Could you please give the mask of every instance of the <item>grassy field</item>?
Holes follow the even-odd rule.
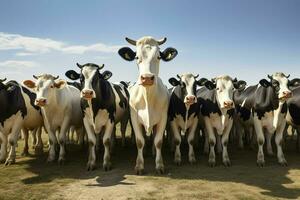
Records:
[[[155,174],[154,159],[149,155],[145,156],[145,166],[146,174],[142,176],[136,176],[133,171],[136,157],[136,147],[131,145],[128,140],[128,146],[124,148],[117,146],[113,157],[113,169],[108,172],[104,172],[101,167],[102,159],[98,160],[98,168],[92,172],[87,172],[85,168],[87,160],[87,149],[83,150],[77,145],[68,145],[67,160],[65,166],[60,166],[56,163],[46,164],[47,153],[39,157],[30,156],[25,158],[20,156],[24,141],[20,140],[17,155],[17,163],[8,167],[0,166],[0,199],[113,199],[231,199],[300,199],[300,155],[294,150],[294,144],[289,144],[286,153],[286,158],[289,163],[288,167],[278,166],[276,157],[266,157],[266,167],[260,169],[256,165],[256,152],[248,150],[238,150],[234,148],[229,149],[233,167],[227,168],[221,164],[221,156],[217,156],[217,166],[213,168],[208,168],[206,155],[197,154],[197,164],[191,166],[187,160],[187,150],[183,148],[183,166],[177,166],[172,162],[173,157],[166,147],[164,147],[164,158],[167,172],[164,176]]]

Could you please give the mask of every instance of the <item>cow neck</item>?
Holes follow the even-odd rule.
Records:
[[[111,84],[107,81],[99,77],[99,78],[94,87],[95,95],[96,93],[96,98],[92,99],[91,103],[93,112],[93,117],[95,121],[95,118],[99,109],[106,109],[109,114],[109,118],[111,121],[111,123],[114,119],[114,114],[116,110],[115,104],[114,94],[111,87]]]

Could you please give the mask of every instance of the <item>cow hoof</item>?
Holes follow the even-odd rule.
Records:
[[[15,159],[10,159],[10,158],[5,161],[5,166],[8,166],[15,163]]]
[[[108,164],[103,164],[103,167],[104,171],[110,171],[111,169],[111,163],[106,163]]]
[[[215,161],[210,161],[208,163],[210,168],[211,167],[215,167],[215,163],[216,165]]]
[[[56,158],[52,158],[48,157],[47,162],[48,163],[54,163],[55,159]]]
[[[165,173],[165,171],[164,167],[158,167],[160,168],[156,168],[156,170],[157,174],[161,175]]]
[[[144,173],[144,169],[138,169],[138,167],[136,167],[135,170],[136,175],[143,175]]]
[[[230,167],[231,165],[231,161],[230,160],[227,160],[223,161],[224,166],[226,167]]]
[[[288,166],[288,164],[286,160],[285,159],[280,162],[279,163],[280,165],[284,167]]]
[[[257,166],[260,167],[264,167],[265,165],[265,161],[263,160],[258,160],[257,162]]]
[[[89,171],[93,171],[96,167],[95,163],[88,163],[86,168],[88,172]]]
[[[65,164],[65,159],[63,157],[62,159],[58,159],[58,164],[61,166]]]
[[[21,154],[21,156],[29,156],[29,154],[28,150],[26,151],[24,150]]]

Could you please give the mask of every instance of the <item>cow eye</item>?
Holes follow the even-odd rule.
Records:
[[[219,90],[221,88],[217,87],[216,90]]]
[[[53,84],[52,86],[51,84],[50,88],[54,88]]]

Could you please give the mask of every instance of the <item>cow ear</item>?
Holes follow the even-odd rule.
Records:
[[[206,88],[209,88],[207,89],[212,90],[216,88],[216,84],[211,81],[207,80],[204,84]]]
[[[122,47],[124,48],[119,49],[118,54],[124,59],[128,61],[133,61],[135,59],[136,55],[136,54],[131,48],[127,47]]]
[[[177,79],[172,77],[173,78],[171,78],[168,80],[169,82],[172,86],[176,86],[180,84],[180,83]]]
[[[107,80],[111,78],[112,74],[113,73],[109,71],[105,71],[102,73],[103,79]]]
[[[247,84],[245,81],[241,80],[240,80],[236,82],[234,82],[234,86],[235,88],[236,89],[240,91],[244,90]]]
[[[54,86],[57,88],[61,89],[62,88],[67,84],[66,81],[62,80],[58,80],[58,81],[54,83]]]
[[[177,56],[178,52],[175,48],[170,47],[166,49],[162,52],[160,52],[160,56],[162,60],[168,62],[166,61],[171,61],[173,59]]]
[[[298,78],[296,78],[289,81],[289,86],[293,87],[300,86],[300,79]]]
[[[262,86],[267,88],[267,87],[271,86],[271,84],[268,80],[264,79],[261,79],[259,82]]]
[[[67,77],[72,80],[76,80],[80,78],[80,74],[73,70],[70,70],[65,73],[66,77]]]
[[[26,80],[22,82],[24,83],[23,84],[29,88],[33,89],[34,88],[36,87],[35,82],[31,80]]]
[[[204,86],[206,81],[208,81],[208,79],[204,78],[200,78],[202,79],[196,80],[196,84],[199,86]]]

